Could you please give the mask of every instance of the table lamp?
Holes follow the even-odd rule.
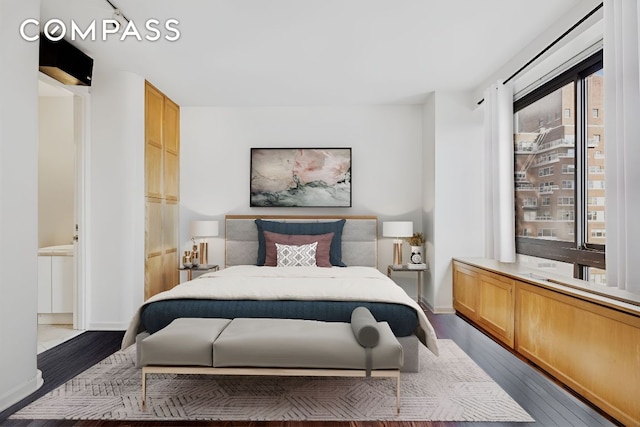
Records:
[[[393,264],[397,266],[402,265],[402,242],[401,238],[413,236],[413,223],[410,221],[385,221],[383,224],[383,236],[395,238],[393,250]]]
[[[190,226],[190,232],[192,239],[199,238],[201,239],[199,245],[199,263],[202,265],[208,265],[208,243],[206,238],[218,236],[219,232],[219,225],[218,221],[191,221]]]

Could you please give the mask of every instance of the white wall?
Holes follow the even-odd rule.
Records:
[[[434,218],[435,208],[436,186],[435,175],[436,177],[436,159],[435,155],[436,149],[435,118],[435,104],[436,98],[435,93],[430,93],[427,97],[423,106],[423,152],[422,156],[423,166],[423,173],[422,180],[424,184],[423,193],[423,227],[425,234],[425,258],[430,270],[425,276],[425,289],[423,293],[425,299],[428,306],[433,310],[433,304],[435,300],[435,288],[433,284],[433,280],[435,264],[435,229]]]
[[[38,247],[72,243],[74,220],[75,145],[74,140],[73,105],[74,101],[72,96],[53,97],[43,96],[39,98],[39,131],[38,202]]]
[[[0,56],[2,63],[0,70],[0,341],[2,348],[0,352],[0,412],[37,389],[42,383],[36,363],[37,297],[37,268],[31,268],[37,264],[37,196],[38,192],[37,173],[38,126],[38,44],[26,42],[21,39],[17,30],[24,17],[39,18],[39,0],[3,0],[0,4]]]
[[[90,160],[88,182],[89,189],[88,208],[88,229],[81,236],[88,245],[88,306],[89,329],[125,329],[134,311],[143,300],[144,288],[144,231],[145,227],[144,176],[144,79],[133,73],[111,70],[106,65],[95,61],[91,94],[91,139],[87,145]]]
[[[422,204],[422,106],[417,105],[397,106],[345,107],[181,108],[181,243],[186,244],[189,238],[189,220],[207,218],[223,220],[225,214],[340,214],[349,215],[370,214],[379,215],[379,236],[383,220],[413,220],[416,231],[420,231]],[[352,147],[352,208],[249,208],[249,172],[251,147],[317,147]],[[386,266],[392,262],[392,239],[382,238],[379,247],[379,268],[386,272]],[[224,265],[224,235],[210,240],[211,262]],[[411,295],[416,295],[415,275],[398,274],[397,278]],[[405,260],[409,254],[409,247],[405,243],[404,252]]]
[[[452,276],[451,261],[453,257],[484,256],[484,225],[483,142],[484,141],[482,109],[471,109],[466,92],[437,92],[429,96],[424,106],[425,181],[424,218],[428,241],[426,245],[430,268],[427,281],[427,304],[433,312],[452,312]]]

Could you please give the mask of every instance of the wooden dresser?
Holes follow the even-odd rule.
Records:
[[[487,259],[453,259],[453,304],[456,311],[502,344],[540,367],[610,415],[626,425],[640,425],[640,306],[633,301],[627,302],[581,290],[592,286],[582,281],[560,278]]]

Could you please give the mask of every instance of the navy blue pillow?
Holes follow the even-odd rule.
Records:
[[[258,252],[257,265],[261,266],[264,265],[266,254],[266,247],[264,235],[263,231],[268,231],[281,234],[294,235],[318,235],[333,232],[334,234],[330,248],[330,261],[333,266],[347,267],[342,261],[341,243],[342,245],[342,232],[346,219],[330,222],[320,222],[316,223],[308,222],[281,222],[256,219],[255,222],[258,229]]]

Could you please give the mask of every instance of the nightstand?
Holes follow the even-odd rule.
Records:
[[[188,280],[192,280],[192,272],[195,271],[203,272],[214,271],[218,271],[220,266],[216,265],[199,265],[196,267],[182,267],[178,268],[178,270],[183,271],[187,271],[188,275]]]
[[[422,273],[428,271],[428,267],[416,268],[410,268],[405,264],[401,265],[388,265],[387,273],[388,277],[391,277],[391,273],[400,271],[401,272],[413,272],[417,273],[417,300],[419,304],[421,301],[421,295]]]

